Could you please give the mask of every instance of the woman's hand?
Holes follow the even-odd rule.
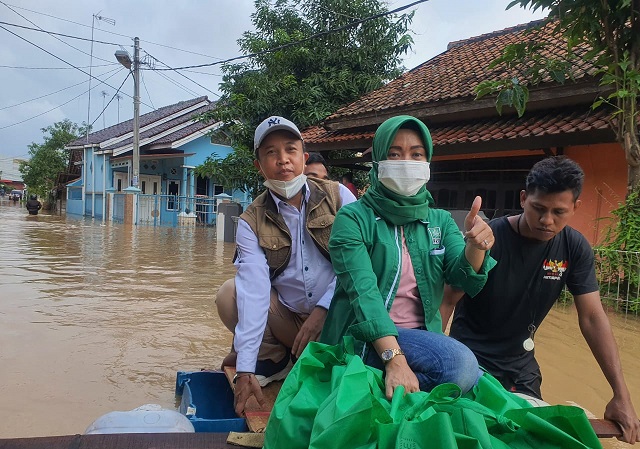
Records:
[[[416,392],[420,390],[417,377],[408,365],[404,355],[397,355],[385,365],[385,377],[386,397],[391,401],[395,388],[400,385],[404,386],[405,392],[408,393]]]
[[[473,203],[470,211],[467,215],[464,222],[464,235],[468,246],[470,245],[476,249],[481,251],[485,251],[490,249],[495,241],[492,230],[484,220],[478,216],[482,202],[481,196],[476,196]]]
[[[471,209],[465,219],[464,226],[465,230],[464,234],[466,241],[465,252],[465,256],[467,260],[471,265],[476,273],[480,271],[485,257],[485,253],[492,247],[495,242],[492,230],[488,224],[483,219],[478,216],[482,202],[481,196],[476,196]]]

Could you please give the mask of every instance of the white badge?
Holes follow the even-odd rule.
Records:
[[[531,338],[527,338],[523,343],[523,348],[528,352],[532,351],[533,350],[535,345],[533,339]]]

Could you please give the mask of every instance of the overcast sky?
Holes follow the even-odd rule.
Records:
[[[149,54],[171,67],[211,63],[240,55],[237,40],[243,32],[252,29],[250,14],[255,10],[253,0],[58,0],[0,0],[0,23],[0,49],[0,157],[27,156],[29,143],[42,143],[42,128],[67,118],[79,124],[87,120],[89,108],[89,70],[109,85],[91,80],[90,122],[94,122],[94,131],[131,118],[133,114],[133,83],[131,77],[124,84],[120,101],[114,99],[103,116],[98,116],[127,76],[127,70],[115,61],[114,54],[120,44],[132,54],[133,36],[141,39],[141,55]],[[412,51],[405,57],[404,66],[410,69],[446,50],[447,43],[542,18],[543,14],[517,8],[505,11],[508,0],[432,0],[415,6],[416,14],[411,27],[415,43]],[[186,76],[171,71],[143,71],[141,87],[141,114],[163,106],[203,95],[216,100],[221,72],[218,66],[179,72]],[[7,23],[85,38],[80,40],[12,26]],[[413,0],[394,0],[389,2],[390,10],[408,4]],[[93,48],[93,61],[90,65],[92,22],[95,42]],[[94,15],[114,20],[115,24],[93,19]],[[72,68],[62,60],[78,67]]]

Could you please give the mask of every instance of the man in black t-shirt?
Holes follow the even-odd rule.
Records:
[[[527,176],[526,187],[520,195],[523,214],[493,220],[490,224],[496,239],[490,254],[498,263],[491,272],[483,290],[473,298],[460,294],[448,304],[442,303],[441,312],[446,324],[455,304],[455,313],[449,334],[466,345],[475,353],[479,363],[500,381],[505,388],[541,399],[540,387],[542,378],[534,353],[534,339],[536,331],[566,285],[573,296],[582,333],[613,390],[613,397],[606,407],[604,417],[618,422],[623,430],[623,440],[630,443],[640,441],[640,425],[625,382],[617,348],[608,319],[601,304],[597,280],[595,276],[593,252],[588,242],[579,232],[566,225],[581,203],[578,199],[581,192],[584,175],[582,169],[572,160],[562,157],[551,157],[536,163]]]

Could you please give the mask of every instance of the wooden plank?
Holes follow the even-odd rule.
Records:
[[[619,425],[615,422],[610,420],[602,419],[589,419],[590,423],[594,430],[596,434],[599,438],[605,438],[622,437],[622,431]]]
[[[131,433],[123,434],[70,435],[49,437],[0,439],[0,449],[222,449],[230,449],[239,447],[227,443],[228,433]]]
[[[261,408],[257,401],[253,396],[249,398],[245,407],[245,417],[247,421],[247,425],[252,432],[264,432],[272,409],[283,382],[281,381],[274,381],[262,389],[265,402],[265,406]],[[236,386],[232,382],[236,372],[235,367],[225,366],[223,369],[232,389]]]
[[[136,434],[75,435],[47,437],[0,439],[0,449],[153,449],[227,449],[237,447],[227,443],[228,433],[187,433],[145,434],[140,433]],[[599,438],[609,438],[623,436],[620,427],[613,421],[601,419],[589,419],[590,423]]]

